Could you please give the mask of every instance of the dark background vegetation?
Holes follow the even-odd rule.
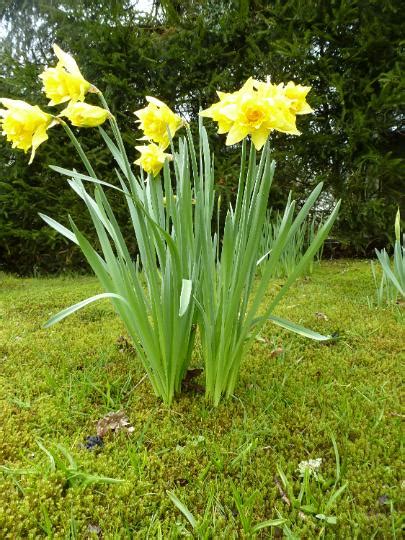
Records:
[[[215,101],[215,90],[234,91],[250,76],[286,82],[290,80],[313,86],[309,99],[316,113],[299,119],[302,137],[273,136],[273,145],[277,161],[276,181],[269,206],[282,207],[290,189],[300,201],[320,179],[326,183],[325,208],[338,198],[344,199],[339,219],[334,229],[334,253],[355,256],[371,255],[374,248],[387,245],[392,238],[396,207],[404,202],[404,161],[399,153],[404,140],[405,81],[401,73],[404,67],[403,6],[402,0],[329,0],[256,0],[154,1],[144,13],[135,1],[121,0],[1,0],[0,5],[0,96],[17,98],[46,107],[38,76],[45,66],[55,64],[51,43],[55,42],[74,55],[85,77],[103,90],[122,127],[130,156],[135,158],[134,146],[139,136],[132,111],[144,106],[144,96],[149,94],[160,98],[189,119],[195,119],[199,109]],[[45,212],[66,224],[68,212],[86,231],[91,228],[82,204],[62,178],[48,168],[49,164],[82,168],[61,130],[53,128],[47,143],[41,146],[31,167],[24,153],[12,151],[3,137],[0,142],[0,269],[23,273],[41,273],[84,268],[79,252],[39,219],[37,212]],[[233,199],[237,180],[239,148],[225,148],[223,136],[218,136],[210,123],[211,140],[216,153],[217,185],[227,198]],[[80,130],[80,139],[89,152],[96,170],[103,179],[110,177],[112,163],[95,130]],[[124,226],[125,212],[117,199],[116,208]]]

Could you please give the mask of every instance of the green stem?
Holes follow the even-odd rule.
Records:
[[[69,137],[77,151],[89,175],[93,178],[97,178],[96,174],[89,161],[80,143],[66,122],[58,118],[59,123],[62,125]]]
[[[104,108],[111,114],[110,119],[110,124],[115,138],[119,149],[123,157],[125,165],[127,179],[131,184],[133,180],[133,175],[128,158],[126,152],[122,137],[115,117],[111,112],[107,102],[104,97],[103,93],[99,91],[98,95],[101,102]],[[137,190],[133,190],[135,194]]]

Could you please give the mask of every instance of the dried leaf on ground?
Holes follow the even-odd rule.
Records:
[[[109,432],[116,433],[121,430],[125,430],[129,433],[132,433],[135,429],[130,423],[126,414],[124,410],[119,410],[121,411],[107,413],[107,415],[98,421],[97,426],[97,435],[100,437],[105,437]]]
[[[321,319],[327,321],[329,320],[328,316],[325,313],[321,312],[316,312],[315,315],[318,319]]]

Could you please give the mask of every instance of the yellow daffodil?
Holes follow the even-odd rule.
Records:
[[[74,58],[54,44],[53,47],[55,54],[59,60],[56,67],[48,68],[39,76],[42,79],[46,96],[50,99],[49,105],[55,105],[70,101],[74,102],[79,101],[83,101],[87,92],[91,90],[92,86],[89,82],[85,80],[80,71]]]
[[[36,150],[41,143],[48,139],[47,131],[53,124],[53,117],[43,111],[37,106],[33,106],[23,101],[3,98],[0,102],[7,109],[0,109],[0,122],[2,129],[2,134],[5,135],[8,141],[12,142],[12,147],[20,149],[26,152],[32,148],[29,164],[31,164],[34,158]]]
[[[95,127],[101,125],[110,115],[109,111],[100,107],[81,102],[71,103],[59,114],[61,116],[67,117],[74,126],[81,127]]]
[[[166,159],[171,160],[172,158],[171,154],[165,153],[163,148],[153,143],[148,144],[150,145],[138,146],[136,148],[141,154],[140,158],[134,162],[143,168],[146,172],[155,176],[157,175],[163,166]]]
[[[140,129],[145,133],[141,140],[149,140],[155,142],[164,149],[169,145],[170,139],[183,124],[182,119],[176,114],[165,104],[159,100],[153,97],[147,96],[146,98],[149,103],[145,108],[139,110],[134,113],[139,119]]]
[[[280,96],[279,93],[270,83],[262,83],[265,85],[257,88],[257,83],[252,79],[248,79],[241,89],[236,94],[236,100],[231,110],[229,107],[224,111],[233,121],[232,126],[228,133],[226,144],[231,145],[235,144],[240,141],[249,134],[257,150],[260,150],[265,143],[272,130],[276,130],[295,134],[299,134],[295,125],[295,116],[290,112],[287,101]]]
[[[296,114],[302,115],[303,114],[308,114],[314,112],[310,105],[306,101],[306,97],[311,88],[310,86],[306,86],[296,85],[291,81],[285,86],[284,91],[285,95],[290,102],[290,109]]]
[[[218,133],[228,133],[226,141],[227,146],[235,144],[249,135],[256,149],[260,150],[265,143],[270,133],[274,130],[290,134],[300,135],[296,125],[296,114],[305,114],[313,111],[304,100],[310,88],[289,83],[285,88],[283,84],[275,85],[268,82],[257,81],[250,77],[239,91],[230,94],[218,93],[220,101],[200,113],[200,115],[209,117],[218,123]]]
[[[227,109],[235,103],[236,99],[237,93],[226,93],[217,91],[220,101],[212,105],[208,108],[204,110],[199,113],[201,117],[207,117],[211,118],[218,123],[218,133],[221,134],[227,133],[231,129],[233,122],[229,117],[229,111],[227,115]]]

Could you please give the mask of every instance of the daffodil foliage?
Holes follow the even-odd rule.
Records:
[[[327,236],[337,214],[339,203],[324,222],[282,287],[268,305],[262,306],[269,282],[284,250],[308,216],[322,189],[319,183],[296,216],[294,201],[288,200],[271,252],[262,257],[261,239],[275,167],[270,148],[269,137],[273,130],[298,135],[295,116],[313,111],[305,100],[310,88],[290,83],[277,85],[249,79],[240,90],[232,94],[219,94],[220,102],[200,114],[214,118],[221,132],[228,133],[226,143],[235,144],[243,140],[236,205],[227,207],[222,243],[219,238],[219,231],[212,233],[212,224],[220,205],[215,196],[215,173],[207,133],[200,118],[196,145],[189,128],[168,106],[156,98],[147,97],[148,105],[136,113],[147,144],[137,147],[141,155],[134,163],[141,168],[135,170],[129,159],[117,122],[100,90],[84,79],[73,57],[54,46],[59,62],[55,68],[48,68],[42,75],[45,93],[51,99],[50,106],[68,103],[59,115],[45,113],[35,106],[9,100],[1,100],[8,110],[2,112],[4,132],[14,145],[26,151],[32,146],[33,150],[47,138],[46,130],[54,124],[62,125],[86,168],[83,172],[52,166],[54,170],[68,177],[68,183],[88,210],[99,242],[95,247],[71,218],[69,230],[50,216],[41,215],[48,224],[80,247],[105,291],[63,310],[48,321],[47,327],[93,302],[108,298],[126,327],[156,395],[169,405],[181,388],[194,348],[194,340],[198,327],[205,370],[207,400],[216,405],[234,392],[243,356],[249,343],[267,320],[312,339],[325,340],[329,338],[277,317],[272,312],[293,283],[306,269]],[[97,127],[115,162],[116,183],[111,183],[98,176],[75,134],[63,118],[67,118],[74,127],[85,128]],[[107,195],[109,191],[118,192],[125,202],[140,255],[134,258],[121,232],[113,207]],[[86,92],[97,93],[101,107],[84,102]],[[173,138],[182,126],[187,132],[176,142]],[[109,120],[112,137],[100,125]],[[266,259],[258,280],[258,266]],[[171,154],[164,152],[170,144]]]

